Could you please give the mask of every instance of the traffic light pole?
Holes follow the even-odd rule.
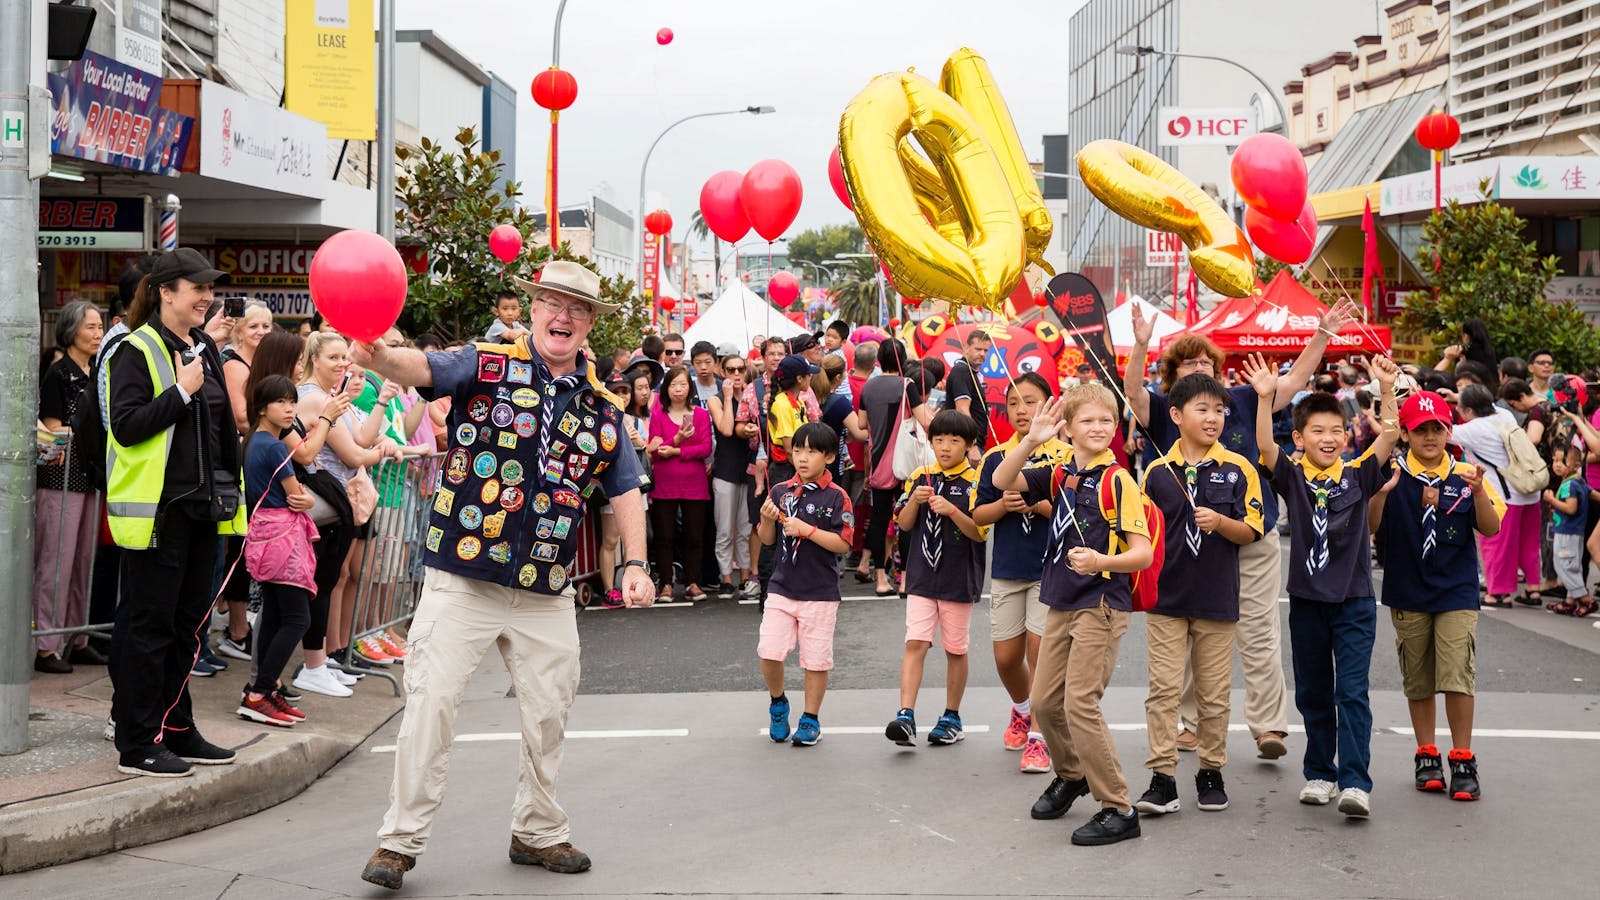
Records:
[[[6,398],[0,405],[0,558],[8,562],[0,576],[0,754],[22,753],[28,746],[29,683],[32,676],[31,612],[34,580],[33,555],[35,428],[40,323],[37,249],[38,193],[29,171],[29,101],[33,0],[0,0],[0,220],[6,227],[0,229],[0,397]]]

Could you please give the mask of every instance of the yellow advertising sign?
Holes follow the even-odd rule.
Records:
[[[286,0],[286,109],[325,124],[329,138],[371,141],[376,137],[375,37],[372,0]]]

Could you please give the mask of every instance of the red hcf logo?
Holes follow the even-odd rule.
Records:
[[[1192,123],[1189,117],[1180,115],[1169,121],[1167,127],[1168,132],[1175,137],[1181,138],[1188,136],[1192,129]]]

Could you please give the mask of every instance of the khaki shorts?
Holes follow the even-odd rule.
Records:
[[[1404,694],[1410,700],[1425,700],[1441,692],[1473,695],[1475,691],[1475,636],[1478,610],[1455,610],[1437,613],[1430,613],[1391,609]]]
[[[1040,600],[1040,581],[993,578],[991,582],[991,640],[997,642],[1009,640],[1021,635],[1024,630],[1038,636],[1043,635],[1048,609]]]

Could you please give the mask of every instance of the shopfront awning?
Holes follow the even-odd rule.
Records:
[[[1311,202],[1321,224],[1314,256],[1333,233],[1333,224],[1343,219],[1360,218],[1364,199],[1371,198],[1375,211],[1378,205],[1378,179],[1413,135],[1416,123],[1443,100],[1443,86],[1400,97],[1357,112],[1339,131],[1309,173],[1308,186]]]

